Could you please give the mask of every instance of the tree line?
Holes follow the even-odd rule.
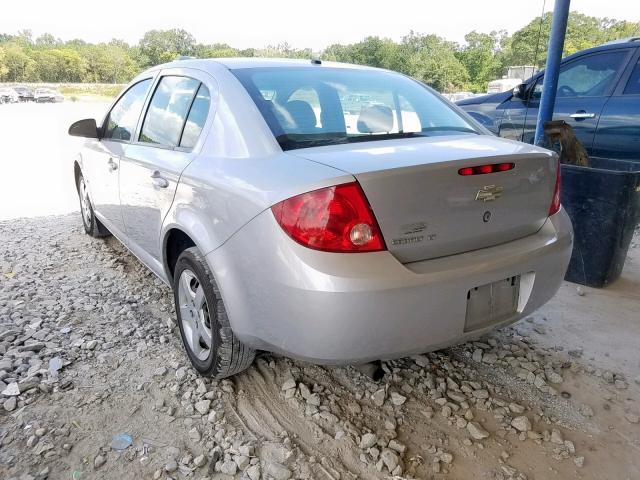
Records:
[[[126,83],[139,72],[148,67],[173,60],[182,55],[201,58],[222,57],[265,57],[310,58],[314,55],[310,48],[298,49],[285,44],[263,48],[238,49],[224,43],[201,44],[187,31],[180,29],[147,31],[135,46],[115,39],[107,43],[92,44],[79,39],[63,41],[50,34],[44,34],[34,39],[30,31],[24,30],[14,35],[0,33],[0,81],[15,82],[53,82]],[[372,35],[354,44],[332,44],[318,55],[323,59],[388,68],[410,75],[443,92],[466,90],[485,91],[488,82],[505,74],[508,66],[523,65],[543,66],[546,60],[546,52],[552,16],[550,12],[532,20],[528,25],[510,35],[505,31],[493,31],[489,33],[471,32],[466,35],[464,44],[449,41],[437,35],[411,32],[398,41]],[[564,51],[565,55],[612,40],[640,34],[640,23],[593,17],[572,11],[569,19]]]

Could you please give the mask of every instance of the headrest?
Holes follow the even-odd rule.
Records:
[[[287,102],[284,106],[284,110],[289,114],[292,127],[298,130],[302,133],[312,132],[316,128],[317,120],[313,109],[309,103],[301,100],[293,100]]]
[[[357,124],[358,131],[362,133],[375,133],[390,132],[393,128],[393,113],[391,108],[383,105],[371,105],[367,106],[362,106]]]

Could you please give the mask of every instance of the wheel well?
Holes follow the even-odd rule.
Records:
[[[178,229],[171,229],[167,235],[165,245],[165,256],[167,269],[172,281],[177,260],[180,255],[185,249],[195,246],[195,242],[185,233]]]

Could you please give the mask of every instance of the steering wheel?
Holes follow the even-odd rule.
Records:
[[[558,94],[563,97],[575,96],[577,95],[575,91],[570,87],[566,85],[561,85],[558,90]]]

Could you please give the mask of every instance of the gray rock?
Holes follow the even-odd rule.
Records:
[[[220,466],[220,472],[224,474],[234,476],[237,472],[237,464],[232,460],[225,460]]]
[[[479,348],[475,349],[472,355],[472,360],[478,363],[480,363],[482,360],[483,354],[483,350]]]
[[[522,432],[526,432],[532,429],[532,425],[529,419],[525,416],[521,416],[514,418],[511,423],[511,427],[512,426],[517,430]]]
[[[270,476],[275,480],[287,480],[292,477],[292,472],[288,468],[281,464],[275,462],[271,462],[266,465],[265,470],[265,475]]]
[[[406,446],[403,444],[394,439],[389,440],[388,448],[389,448],[397,452],[402,455],[403,454],[404,454],[406,450]]]
[[[444,452],[439,455],[439,460],[444,463],[449,464],[451,464],[453,460],[453,455],[449,453],[445,452]]]
[[[496,363],[498,359],[496,354],[494,353],[485,353],[482,358],[482,362],[488,364],[494,364]]]
[[[287,390],[291,389],[296,388],[296,381],[292,378],[288,378],[282,385],[281,389],[283,390]]]
[[[177,380],[180,381],[184,380],[186,377],[188,373],[188,371],[187,367],[181,367],[177,369],[175,375]]]
[[[250,459],[248,456],[242,455],[238,455],[234,457],[234,460],[239,470],[244,471],[250,464]]]
[[[246,474],[249,478],[251,480],[260,480],[261,472],[260,466],[258,465],[253,465],[246,469]]]
[[[382,407],[384,403],[386,397],[386,393],[384,389],[379,389],[371,395],[371,398],[375,406]]]
[[[406,397],[396,392],[392,392],[391,395],[391,400],[392,404],[398,406],[403,405],[406,401]]]
[[[17,382],[13,382],[9,383],[5,389],[0,393],[5,396],[16,396],[20,395],[20,389]]]
[[[564,441],[562,436],[559,430],[554,428],[551,433],[551,437],[550,438],[551,442],[560,445],[564,445]]]
[[[16,397],[11,397],[4,401],[4,409],[8,412],[14,411],[17,405],[17,401]]]
[[[176,460],[175,459],[171,459],[165,464],[164,469],[167,473],[171,473],[176,471],[178,469],[178,465]]]
[[[620,390],[624,390],[628,388],[628,387],[625,381],[617,379],[616,379],[614,383],[615,387]]]
[[[301,396],[306,400],[308,399],[311,394],[311,392],[309,388],[305,384],[301,382],[298,386]]]
[[[211,402],[211,400],[205,399],[206,400],[201,400],[195,403],[195,409],[202,415],[206,415],[209,413]]]
[[[399,458],[396,452],[388,448],[384,448],[380,455],[381,460],[386,467],[391,472],[398,466],[399,462]]]
[[[200,455],[196,457],[193,460],[194,465],[199,468],[206,464],[207,460],[207,459],[204,455]]]
[[[321,402],[320,397],[317,393],[316,393],[309,395],[306,399],[307,403],[310,405],[316,406],[320,406]]]
[[[478,422],[472,422],[467,423],[466,427],[471,437],[477,440],[481,440],[489,437],[490,436],[489,432],[484,429]]]
[[[361,449],[365,450],[375,445],[376,444],[378,439],[376,435],[372,433],[365,433],[362,437],[359,446]]]
[[[106,462],[106,457],[100,454],[94,458],[94,468],[97,469],[98,469],[103,466]]]
[[[545,373],[547,380],[551,383],[555,384],[559,384],[563,382],[563,377],[557,373],[553,371],[549,371]]]

